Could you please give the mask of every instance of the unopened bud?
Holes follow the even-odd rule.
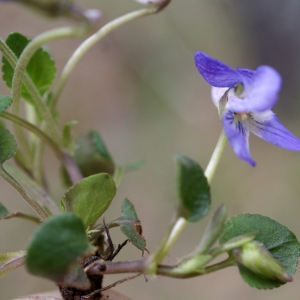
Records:
[[[283,282],[290,282],[294,279],[290,275],[286,273],[282,264],[277,261],[272,255],[264,246],[264,245],[256,241],[252,241],[241,246],[240,248],[233,250],[233,254],[236,260],[241,264],[253,272],[274,280],[277,279]]]

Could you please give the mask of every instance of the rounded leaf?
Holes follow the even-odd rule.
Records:
[[[255,240],[263,244],[266,249],[270,252],[275,259],[285,267],[285,271],[291,276],[295,273],[300,255],[300,245],[294,234],[286,227],[268,217],[263,216],[256,214],[241,214],[226,221],[225,225],[225,229],[220,239],[220,243],[223,244],[229,240],[237,236],[251,232],[256,232],[254,240]],[[239,265],[239,270],[242,277],[250,286],[260,289],[270,289],[278,287],[284,283],[279,280],[273,280],[257,274],[243,266]]]
[[[63,210],[67,212],[73,212],[82,219],[86,227],[91,225],[106,211],[115,195],[116,191],[116,187],[114,182],[110,175],[104,173],[93,175],[83,179],[78,182],[67,191],[61,200],[61,205]]]
[[[90,245],[88,239],[84,225],[81,219],[75,215],[70,213],[58,215],[49,218],[37,229],[30,241],[25,262],[27,269],[31,274],[47,278],[57,282],[62,282],[73,266],[81,258],[91,254],[94,250],[94,247]]]

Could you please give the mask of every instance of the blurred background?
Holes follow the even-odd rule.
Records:
[[[119,216],[121,202],[126,196],[133,202],[143,226],[143,233],[147,240],[147,248],[151,253],[161,240],[168,227],[176,202],[174,153],[182,153],[196,160],[205,168],[217,141],[221,128],[217,112],[210,98],[210,87],[201,77],[194,66],[193,55],[195,51],[201,50],[233,67],[254,69],[263,64],[271,65],[280,72],[283,78],[283,86],[279,101],[274,110],[284,125],[296,135],[300,137],[300,62],[299,57],[300,47],[299,24],[300,2],[296,0],[239,1],[235,0],[191,0],[187,1],[173,1],[162,13],[135,21],[116,30],[92,48],[78,64],[68,82],[59,104],[59,122],[60,126],[72,120],[78,120],[79,124],[73,127],[74,134],[78,137],[93,128],[100,132],[115,160],[121,164],[126,164],[142,158],[147,162],[142,168],[125,176],[112,205],[105,215],[107,221]],[[257,213],[268,216],[286,226],[300,238],[300,186],[299,182],[300,166],[300,153],[287,151],[250,136],[251,152],[258,165],[254,168],[236,158],[228,145],[212,184],[212,207],[209,215],[199,222],[188,226],[165,262],[172,264],[180,257],[191,252],[200,240],[203,230],[214,210],[223,202],[228,208],[228,217],[243,213]],[[148,283],[143,276],[115,288],[135,300],[170,299],[208,300],[257,299],[299,299],[300,272],[295,273],[294,282],[275,290],[261,291],[251,288],[240,278],[237,268],[233,267],[202,277],[184,280],[164,278],[148,278]],[[0,37],[5,40],[9,33],[16,31],[32,38],[46,30],[73,23],[66,20],[54,20],[43,17],[10,1],[0,2]],[[56,289],[51,282],[28,275],[22,267],[0,279],[0,298],[5,300],[28,294]],[[22,220],[9,220],[0,222],[0,254],[25,249],[35,226]],[[102,24],[142,6],[130,0],[77,1],[88,8],[98,8],[103,12]],[[64,39],[46,45],[56,61],[59,74],[70,55],[84,39]],[[58,162],[49,149],[45,153],[46,172],[54,198],[58,201],[65,190],[60,182]],[[14,190],[1,178],[1,202],[11,211],[32,212]],[[129,244],[116,259],[131,260],[141,258],[141,253]],[[124,241],[124,236],[115,228],[111,233],[116,244]],[[105,284],[109,284],[125,276],[105,276]],[[5,85],[0,83],[0,94],[10,94]]]

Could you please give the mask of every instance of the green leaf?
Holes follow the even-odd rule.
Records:
[[[109,159],[102,157],[96,149],[94,141],[94,135],[93,130],[87,134],[83,136],[76,140],[74,157],[84,177],[88,177],[88,176],[100,173],[107,173],[111,175],[114,175],[115,166],[113,162]]]
[[[73,212],[82,219],[86,227],[88,227],[94,223],[106,210],[109,206],[116,193],[116,187],[114,182],[110,175],[103,173],[99,174],[96,174],[83,179],[78,182],[67,191],[61,200],[61,205],[63,210],[67,212]]]
[[[295,273],[300,255],[300,245],[295,236],[288,228],[273,220],[267,217],[256,214],[243,214],[234,217],[226,221],[225,225],[225,229],[220,239],[220,243],[223,244],[232,238],[244,234],[251,232],[256,232],[255,240],[263,244],[266,249],[271,253],[273,257],[285,267],[285,271],[291,276]],[[272,280],[251,271],[243,266],[239,265],[239,270],[242,277],[250,286],[260,289],[271,289],[277,287],[285,283],[278,280]]]
[[[125,172],[134,171],[135,171],[139,169],[145,164],[145,160],[141,159],[139,160],[134,162],[126,165],[123,167],[125,171]]]
[[[0,278],[4,276],[8,273],[14,270],[20,266],[23,265],[24,261],[24,258],[26,254],[25,251],[20,251],[16,252],[12,252],[4,254],[0,254]]]
[[[71,128],[72,126],[77,124],[78,122],[75,120],[73,120],[64,125],[63,130],[63,138],[64,144],[66,148],[72,150],[73,142],[71,131]]]
[[[183,155],[176,155],[175,158],[177,166],[177,186],[179,199],[179,203],[178,210],[179,216],[186,218],[189,222],[193,222],[197,221],[202,218],[208,213],[210,206],[210,189],[206,178],[203,171],[197,162]]]
[[[16,153],[17,149],[17,145],[15,140],[13,136],[5,127],[1,126],[0,127],[0,163],[2,164],[7,160],[13,157]]]
[[[0,218],[4,217],[9,215],[11,213],[2,205],[4,204],[0,203]]]
[[[1,95],[0,98],[0,113],[5,110],[10,106],[12,102],[12,98],[9,96]]]
[[[26,70],[42,96],[48,89],[49,89],[55,77],[56,73],[56,67],[54,62],[48,52],[41,48],[39,48],[34,54],[30,60],[27,66]],[[11,33],[8,37],[6,41],[7,44],[17,57],[19,58],[22,52],[27,45],[31,40],[24,36],[19,33]],[[3,56],[2,63],[2,71],[3,79],[8,87],[11,88],[14,71],[7,60]],[[22,97],[31,103],[33,103],[32,99],[27,89],[26,89],[24,85],[22,87]]]
[[[121,217],[111,222],[121,225],[120,226],[120,228],[123,234],[127,236],[127,237],[131,242],[136,247],[141,250],[144,250],[146,246],[146,241],[144,237],[142,235],[142,227],[137,215],[135,209],[133,205],[128,199],[124,199],[122,203],[122,213]]]
[[[49,218],[37,229],[30,241],[25,262],[26,267],[29,272],[34,275],[50,279],[58,283],[63,282],[65,278],[69,273],[72,267],[74,267],[78,261],[84,257],[91,255],[95,250],[95,248],[89,244],[88,238],[86,234],[85,227],[81,219],[71,213],[67,213],[65,214],[57,215]],[[86,283],[83,285],[86,290]]]
[[[93,130],[92,132],[93,142],[95,148],[99,155],[104,158],[110,161],[114,161],[113,160],[109,152],[106,147],[104,142],[98,132],[97,132]]]

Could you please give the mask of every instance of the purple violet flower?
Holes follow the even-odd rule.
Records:
[[[295,136],[282,125],[271,109],[276,103],[281,86],[281,77],[278,72],[271,67],[267,66],[259,66],[256,71],[238,68],[235,70],[202,52],[195,52],[195,63],[198,70],[202,76],[212,87],[212,100],[219,110],[220,118],[222,118],[223,127],[228,140],[236,155],[254,167],[256,162],[252,159],[249,148],[249,135],[250,131],[259,137],[275,145],[289,150],[300,151],[300,139]]]

